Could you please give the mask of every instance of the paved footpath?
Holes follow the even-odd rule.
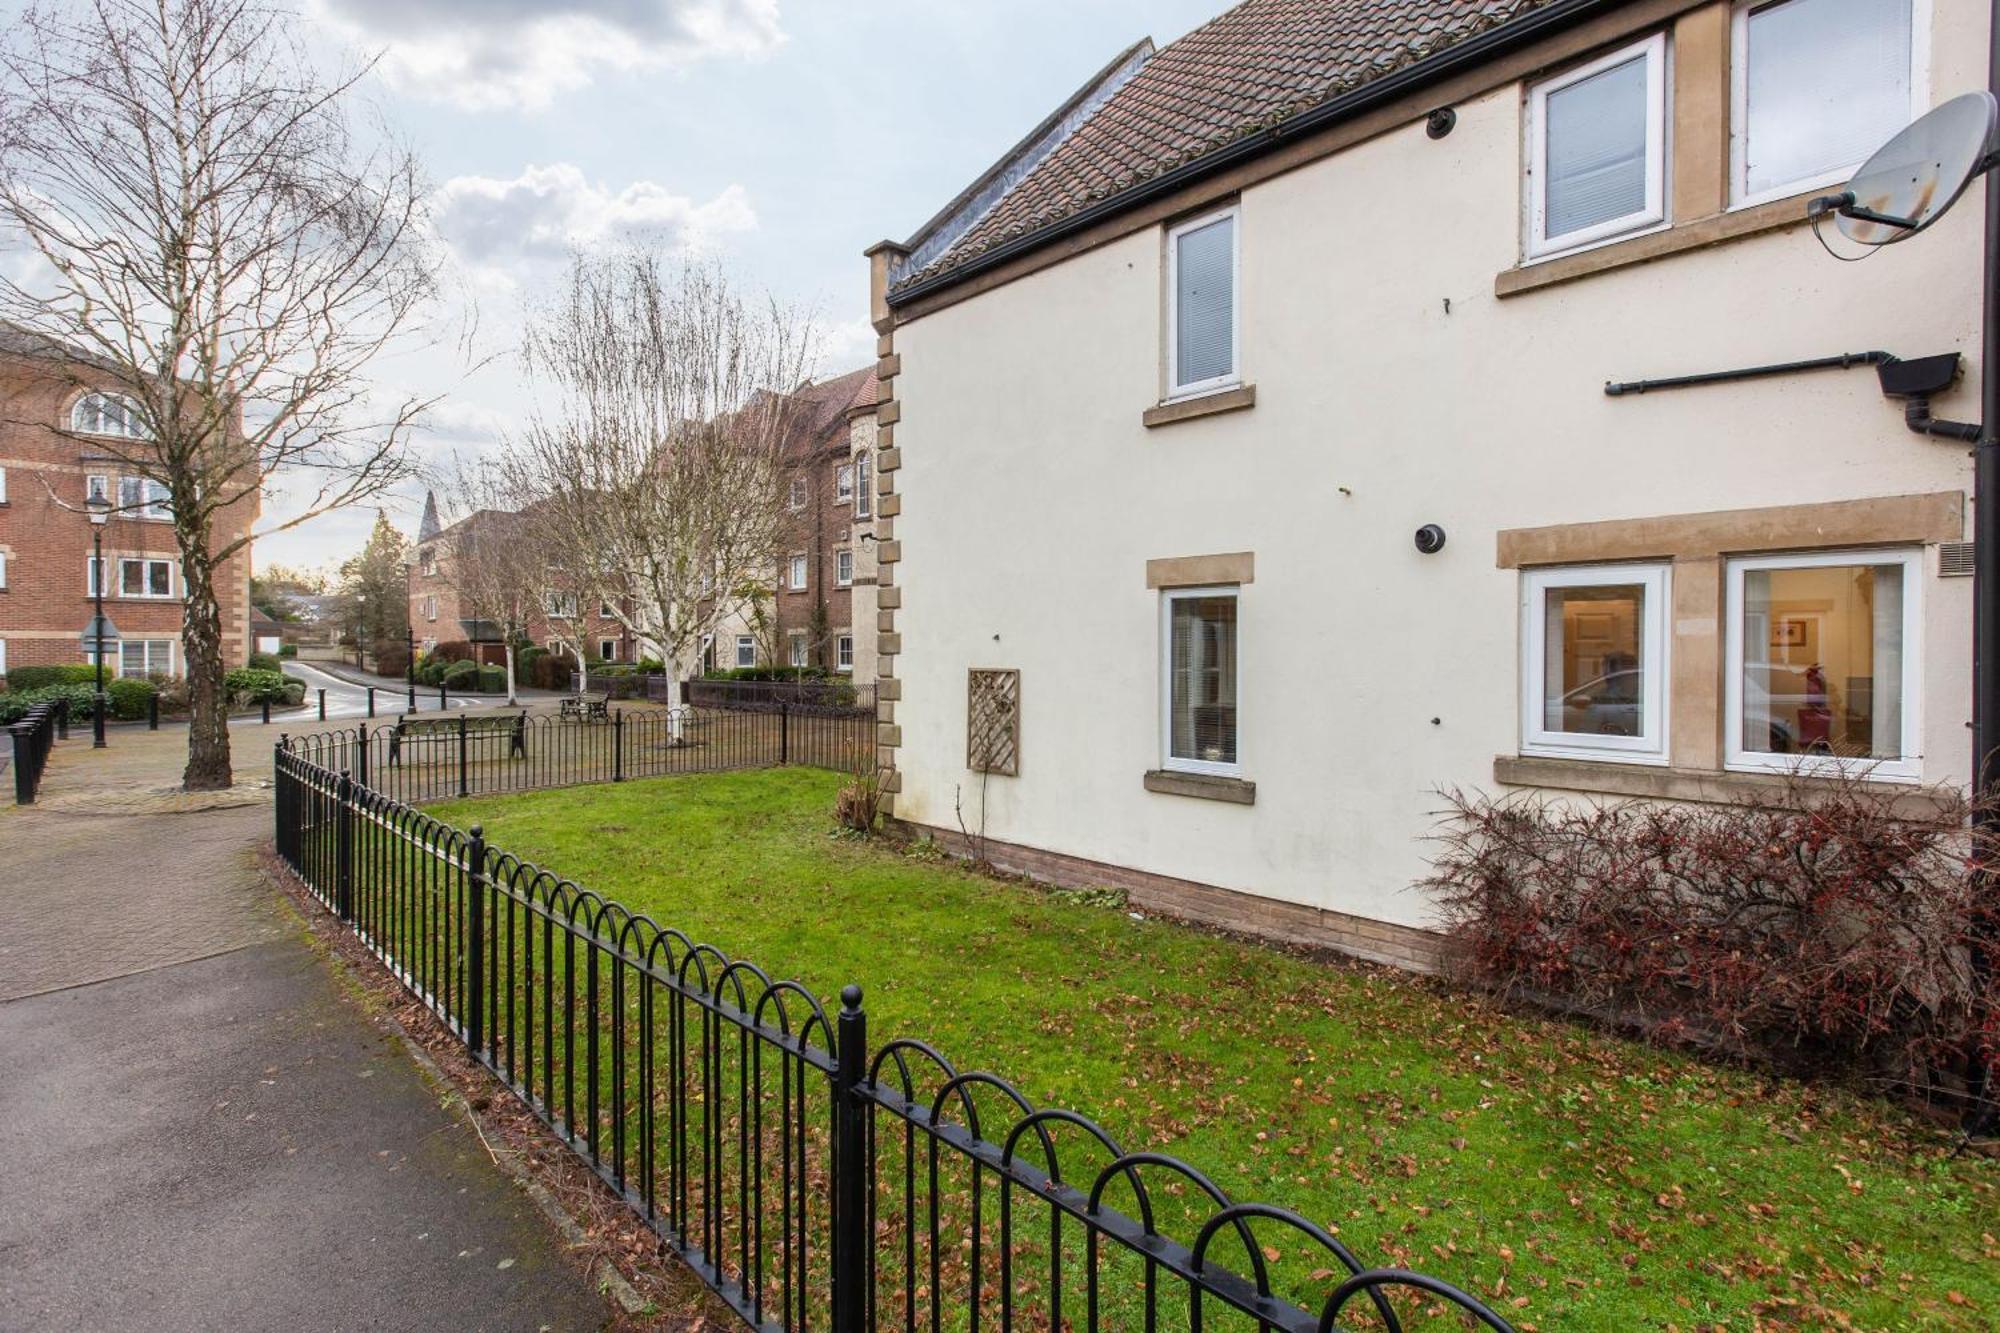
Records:
[[[0,807],[0,1267],[0,1329],[430,1329],[592,1329],[609,1322],[610,1310],[560,1254],[545,1221],[492,1162],[472,1129],[445,1108],[397,1040],[372,1024],[314,951],[292,906],[261,877],[253,849],[268,836],[268,792],[238,789],[237,804],[187,812],[165,791],[177,777],[185,733],[118,732],[109,750],[93,753],[84,733],[58,746],[37,808]],[[238,742],[244,776],[263,777],[261,749]]]

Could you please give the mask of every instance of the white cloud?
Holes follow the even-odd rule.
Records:
[[[823,325],[819,332],[818,362],[815,377],[825,378],[843,374],[875,361],[877,336],[874,327],[864,318]]]
[[[474,274],[490,279],[524,265],[563,260],[572,249],[633,237],[651,237],[673,246],[702,250],[727,235],[753,230],[758,223],[745,190],[733,184],[702,204],[651,181],[636,182],[617,192],[588,180],[575,165],[559,163],[548,166],[531,165],[513,179],[463,175],[447,182],[439,192],[433,217],[439,233]]]
[[[313,0],[313,11],[341,34],[367,48],[383,51],[383,74],[401,91],[475,110],[547,107],[558,94],[589,85],[599,74],[659,70],[717,57],[751,59],[766,54],[785,41],[776,0]]]

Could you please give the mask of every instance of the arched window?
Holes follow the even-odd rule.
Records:
[[[77,433],[140,440],[148,438],[139,407],[135,401],[125,396],[95,392],[86,394],[77,401],[71,412],[70,429]]]

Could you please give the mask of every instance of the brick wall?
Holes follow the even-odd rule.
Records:
[[[94,609],[87,580],[93,530],[85,509],[87,477],[104,475],[115,499],[120,464],[82,438],[59,433],[79,392],[41,365],[0,356],[0,467],[5,473],[5,503],[0,505],[0,556],[6,557],[6,589],[0,592],[0,637],[7,667],[83,663],[87,658],[80,636]],[[184,583],[171,522],[120,514],[107,519],[102,535],[107,579],[104,611],[125,640],[169,640],[174,673],[184,673],[185,660],[181,645]],[[216,574],[226,668],[245,665],[252,647],[249,620],[250,551],[247,547],[228,558]],[[159,599],[124,595],[119,561],[126,558],[170,560],[171,596]],[[254,522],[259,504],[254,491],[218,514],[216,541],[234,540]]]

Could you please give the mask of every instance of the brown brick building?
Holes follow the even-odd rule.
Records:
[[[10,668],[87,662],[91,651],[82,638],[93,614],[92,527],[86,505],[93,494],[120,508],[104,525],[105,614],[119,636],[106,644],[106,665],[117,675],[183,675],[182,632],[184,582],[171,521],[154,484],[121,473],[116,450],[130,453],[136,418],[115,394],[89,389],[90,370],[76,360],[52,365],[47,342],[0,327],[0,675]],[[251,652],[249,618],[250,549],[245,546],[217,571],[225,667],[243,666]],[[233,540],[255,523],[259,500],[254,490],[218,515],[217,540]]]
[[[476,585],[463,566],[477,559],[481,544],[495,545],[507,541],[507,528],[517,515],[504,510],[480,509],[447,526],[440,522],[434,494],[428,496],[415,547],[415,558],[409,569],[410,621],[420,652],[446,642],[472,642],[477,661],[494,664],[503,663],[502,626],[481,617],[477,597],[467,591]],[[580,642],[594,662],[627,663],[637,660],[635,641],[603,605],[571,605],[560,600],[552,606],[530,604],[522,608],[525,637],[553,653],[569,658],[569,642]]]
[[[816,667],[850,674],[871,682],[874,627],[873,477],[872,452],[877,383],[872,366],[800,390],[798,423],[787,449],[788,474],[780,530],[775,605],[775,666]]]

